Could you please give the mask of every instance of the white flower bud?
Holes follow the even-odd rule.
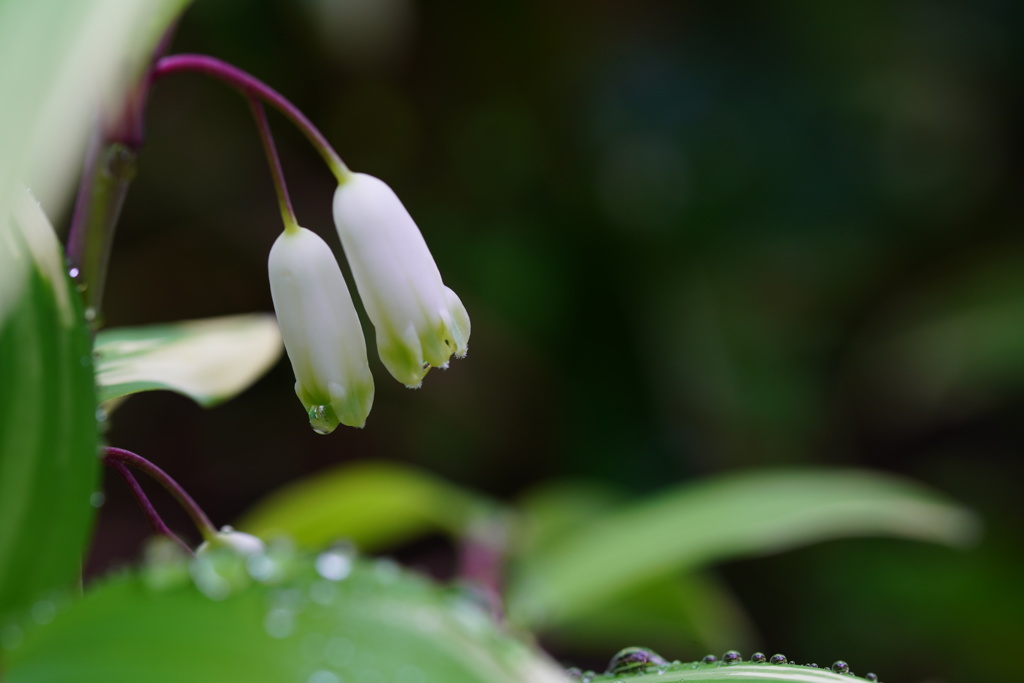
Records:
[[[314,430],[329,434],[339,422],[351,426],[362,427],[371,408],[374,394],[373,380],[369,369],[362,330],[347,285],[329,246],[316,234],[303,228],[283,232],[276,241],[269,255],[269,276],[272,296],[282,336],[296,379],[296,394],[306,409]]]
[[[460,358],[466,355],[470,330],[469,316],[457,295],[443,284],[439,271],[416,224],[390,187],[372,176],[355,173],[336,190],[333,207],[335,222],[359,292],[368,315],[375,328],[379,354],[385,366],[397,380],[410,387],[417,387],[431,366],[444,368],[453,354]]]
[[[203,542],[196,550],[197,556],[202,556],[217,549],[226,548],[240,555],[246,556],[265,552],[265,545],[262,540],[253,535],[237,531],[229,526],[223,526],[212,539]]]

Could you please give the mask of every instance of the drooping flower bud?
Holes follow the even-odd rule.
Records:
[[[362,330],[346,282],[328,245],[316,234],[303,228],[285,230],[276,241],[269,255],[269,276],[272,296],[282,336],[296,379],[296,394],[306,409],[314,430],[325,434],[331,432],[339,422],[351,426],[362,427],[371,408],[374,394],[373,380],[369,369]]]
[[[417,387],[431,366],[446,367],[452,354],[459,358],[466,355],[470,330],[469,316],[457,295],[443,284],[439,271],[416,224],[391,188],[377,178],[356,172],[336,190],[333,207],[336,226],[366,311],[375,328],[378,351],[385,366],[397,380],[410,387]]]

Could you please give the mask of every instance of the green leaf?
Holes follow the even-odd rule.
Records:
[[[620,647],[625,642],[642,642],[655,649],[680,653],[681,647],[687,656],[700,656],[709,651],[721,650],[728,647],[749,648],[756,642],[753,626],[742,607],[725,585],[709,574],[691,573],[683,576],[660,577],[630,588],[606,601],[596,601],[545,632],[545,640],[578,652],[608,651]]]
[[[822,540],[858,535],[890,535],[956,545],[973,540],[978,525],[968,511],[913,483],[879,474],[857,471],[792,471],[735,474],[670,490],[649,501],[596,518],[582,530],[558,544],[521,557],[510,588],[509,611],[515,622],[532,626],[564,620],[656,577],[685,572],[730,558],[774,552]]]
[[[632,587],[608,600],[586,605],[574,616],[545,631],[545,637],[550,642],[582,652],[617,649],[624,642],[643,642],[656,649],[677,650],[683,644],[705,651],[730,647],[749,647],[755,640],[752,625],[742,607],[725,586],[705,572],[659,577]],[[531,553],[558,547],[567,538],[586,528],[593,519],[606,514],[620,505],[624,497],[622,493],[591,482],[563,481],[546,483],[532,490],[520,502],[525,527],[520,551]]]
[[[559,668],[535,650],[500,633],[477,606],[456,593],[444,591],[388,562],[344,564],[317,562],[320,574],[308,559],[284,562],[292,567],[291,576],[274,584],[253,583],[217,602],[198,591],[186,577],[177,585],[156,585],[143,576],[125,575],[100,585],[45,626],[27,629],[20,644],[10,649],[4,683],[64,683],[71,680],[111,683],[222,683],[226,681],[333,683],[344,681],[479,683],[558,683],[566,680]],[[244,562],[251,573],[267,577],[263,563],[279,561],[270,553],[252,558],[217,558],[217,567],[223,571],[231,561]]]
[[[152,390],[169,390],[185,395],[205,406],[210,406],[237,395],[265,373],[280,356],[283,346],[274,316],[270,314],[249,314],[136,328],[119,328],[101,331],[96,339],[97,373],[101,401],[105,402],[134,393]]]
[[[834,673],[826,668],[819,668],[787,664],[783,665],[742,663],[726,665],[693,662],[672,665],[655,679],[660,683],[685,683],[689,682],[718,683],[760,682],[783,683],[848,683],[864,679],[846,674]],[[590,679],[595,683],[602,683],[606,681],[620,681],[627,683],[649,675],[654,669],[648,669],[647,673],[604,675]]]
[[[76,583],[94,515],[89,496],[96,490],[99,465],[96,403],[89,337],[78,299],[64,271],[61,250],[45,216],[26,191],[19,194],[12,224],[0,227],[0,271],[20,274],[21,279],[4,282],[0,299],[0,411],[0,625],[48,592],[69,587]]]
[[[432,531],[443,531],[455,537],[462,536],[471,521],[491,510],[493,506],[450,484],[419,470],[393,463],[356,463],[332,469],[291,484],[266,498],[237,523],[238,528],[267,539],[283,535],[308,548],[321,548],[339,539],[350,540],[363,550],[378,550]]]

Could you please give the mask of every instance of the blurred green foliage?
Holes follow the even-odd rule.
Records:
[[[217,519],[231,520],[279,484],[342,462],[363,459],[407,461],[494,497],[512,497],[555,477],[588,478],[639,497],[700,476],[762,464],[855,465],[902,473],[945,492],[981,513],[987,531],[981,546],[968,552],[871,540],[835,542],[776,557],[728,562],[718,572],[752,616],[760,645],[808,662],[843,658],[888,680],[1001,681],[994,663],[949,660],[948,652],[1012,648],[1013,615],[1024,611],[1022,513],[1017,490],[1022,477],[1024,242],[1020,232],[1021,4],[1012,0],[833,3],[559,2],[390,2],[369,3],[222,0],[196,3],[183,19],[173,50],[210,52],[258,75],[294,100],[324,131],[353,169],[378,175],[392,185],[420,224],[447,282],[461,295],[475,323],[469,359],[427,377],[422,391],[381,383],[367,429],[317,437],[294,400],[286,361],[243,396],[207,413],[175,395],[142,395],[121,407],[107,437],[171,469]],[[138,179],[127,201],[108,283],[106,323],[126,326],[270,309],[265,257],[280,227],[267,171],[243,101],[202,77],[176,76],[154,89]],[[299,220],[331,241],[331,177],[297,134],[273,118]],[[127,497],[112,487],[91,566],[96,570],[133,556],[145,529]],[[441,541],[398,550],[401,558],[443,575],[452,568]],[[564,656],[599,663],[611,654],[573,649]]]

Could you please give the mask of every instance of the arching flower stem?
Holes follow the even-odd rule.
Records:
[[[189,546],[170,530],[157,511],[134,476],[124,463],[116,460],[106,460],[106,464],[118,473],[128,486],[139,505],[143,510],[154,534],[167,537],[175,542],[190,555],[194,553]]]
[[[262,104],[251,95],[247,95],[247,99],[253,114],[260,136],[270,169],[277,196],[285,231],[294,233],[298,231],[299,227],[289,195],[283,173],[280,160]]]
[[[141,456],[121,448],[107,447],[104,453],[104,462],[113,467],[117,463],[125,466],[129,466],[146,474],[162,486],[179,504],[189,516],[200,532],[204,540],[209,541],[216,537],[217,530],[205,513],[184,489],[164,471]]]
[[[248,73],[221,60],[209,56],[194,54],[180,54],[159,58],[151,71],[151,79],[155,80],[169,74],[179,72],[192,72],[203,73],[218,79],[236,88],[247,96],[254,97],[272,106],[283,114],[301,131],[320,154],[341,185],[351,177],[351,172],[323,135],[302,112],[278,92]]]

